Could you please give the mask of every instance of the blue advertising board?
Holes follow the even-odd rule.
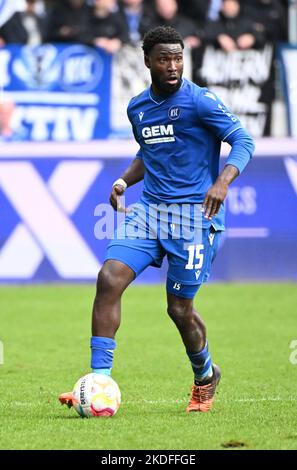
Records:
[[[33,48],[26,46],[22,47],[14,45],[0,49],[0,68],[1,72],[0,83],[1,92],[0,117],[0,140],[11,141],[22,141],[26,140],[41,141],[87,141],[91,139],[102,139],[107,137],[110,133],[111,56],[100,49],[77,44],[69,46],[47,44]]]
[[[44,156],[26,157],[6,156],[2,148],[0,163],[0,282],[93,281],[103,260],[109,239],[98,236],[98,227],[104,227],[107,236],[111,236],[115,221],[112,217],[107,221],[106,214],[110,209],[109,196],[112,183],[131,162],[131,158],[106,157],[93,155],[84,157],[56,155],[52,157]],[[226,231],[223,237],[221,248],[213,267],[211,280],[297,280],[297,151],[295,154],[255,157],[244,173],[231,185],[226,203]],[[166,261],[161,269],[150,268],[143,273],[139,280],[143,282],[160,282],[166,278]],[[126,205],[137,201],[141,191],[141,183],[127,190]]]

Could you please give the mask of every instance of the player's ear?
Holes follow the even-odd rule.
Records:
[[[146,66],[146,67],[150,69],[150,64],[149,57],[148,55],[144,55],[144,62]]]

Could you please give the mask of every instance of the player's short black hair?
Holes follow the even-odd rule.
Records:
[[[142,48],[145,55],[148,55],[152,48],[157,44],[180,44],[183,50],[184,46],[183,40],[180,34],[172,27],[159,26],[148,31],[145,35],[143,39],[143,43]]]

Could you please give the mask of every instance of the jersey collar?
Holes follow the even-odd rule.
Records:
[[[155,104],[160,105],[170,98],[171,97],[176,95],[182,88],[184,84],[184,80],[182,77],[182,81],[181,85],[177,91],[171,94],[165,95],[157,95],[153,92],[152,85],[150,86],[149,91],[149,96],[150,98]]]

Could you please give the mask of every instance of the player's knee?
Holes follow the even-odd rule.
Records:
[[[199,330],[200,335],[204,338],[206,338],[206,328],[205,324],[201,318],[193,308],[191,305],[184,304],[180,303],[175,303],[177,304],[169,305],[167,311],[170,317],[174,322],[178,328],[190,328]]]
[[[186,319],[189,320],[191,316],[193,311],[192,307],[179,303],[175,303],[177,304],[169,305],[167,311],[167,312],[171,319],[177,324],[179,324],[185,321]]]
[[[97,284],[97,293],[105,294],[106,293],[111,293],[113,294],[121,290],[120,287],[120,283],[117,275],[108,268],[104,266],[103,266],[98,275]]]

